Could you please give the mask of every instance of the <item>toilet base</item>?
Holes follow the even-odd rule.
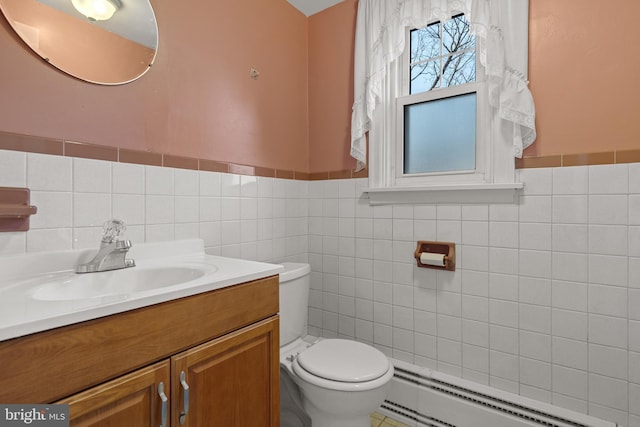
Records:
[[[364,391],[349,392],[323,389],[310,384],[298,381],[302,394],[303,405],[306,412],[311,418],[313,427],[370,427],[370,415],[377,410],[384,401],[387,393],[388,383],[381,387]]]

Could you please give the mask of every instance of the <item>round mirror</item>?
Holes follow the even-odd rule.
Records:
[[[154,13],[149,0],[0,0],[0,7],[11,26],[27,45],[46,61],[63,71],[75,77],[92,83],[114,85],[131,82],[145,73],[152,64],[156,54],[158,42],[158,31]]]

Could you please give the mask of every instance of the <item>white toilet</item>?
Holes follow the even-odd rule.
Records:
[[[304,408],[311,418],[313,427],[370,427],[370,414],[376,410],[385,399],[389,382],[393,376],[394,369],[388,358],[380,351],[366,344],[346,339],[321,339],[311,342],[304,340],[307,332],[308,299],[310,284],[310,265],[301,263],[283,263],[285,270],[280,275],[280,360],[300,389]]]

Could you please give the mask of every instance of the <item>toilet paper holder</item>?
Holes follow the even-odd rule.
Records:
[[[418,241],[414,256],[416,259],[418,267],[438,269],[442,270],[455,271],[455,243],[449,242],[427,241]],[[424,252],[425,256],[421,256]]]

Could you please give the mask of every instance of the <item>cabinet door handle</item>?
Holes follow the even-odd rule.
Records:
[[[161,426],[159,427],[166,427],[167,415],[167,411],[168,399],[165,393],[164,392],[164,383],[160,382],[158,386],[158,393],[162,402],[161,419]]]
[[[180,376],[180,383],[183,388],[183,410],[180,415],[179,419],[180,425],[184,424],[186,420],[186,416],[189,411],[189,386],[186,380],[186,375],[184,371],[181,371]]]

